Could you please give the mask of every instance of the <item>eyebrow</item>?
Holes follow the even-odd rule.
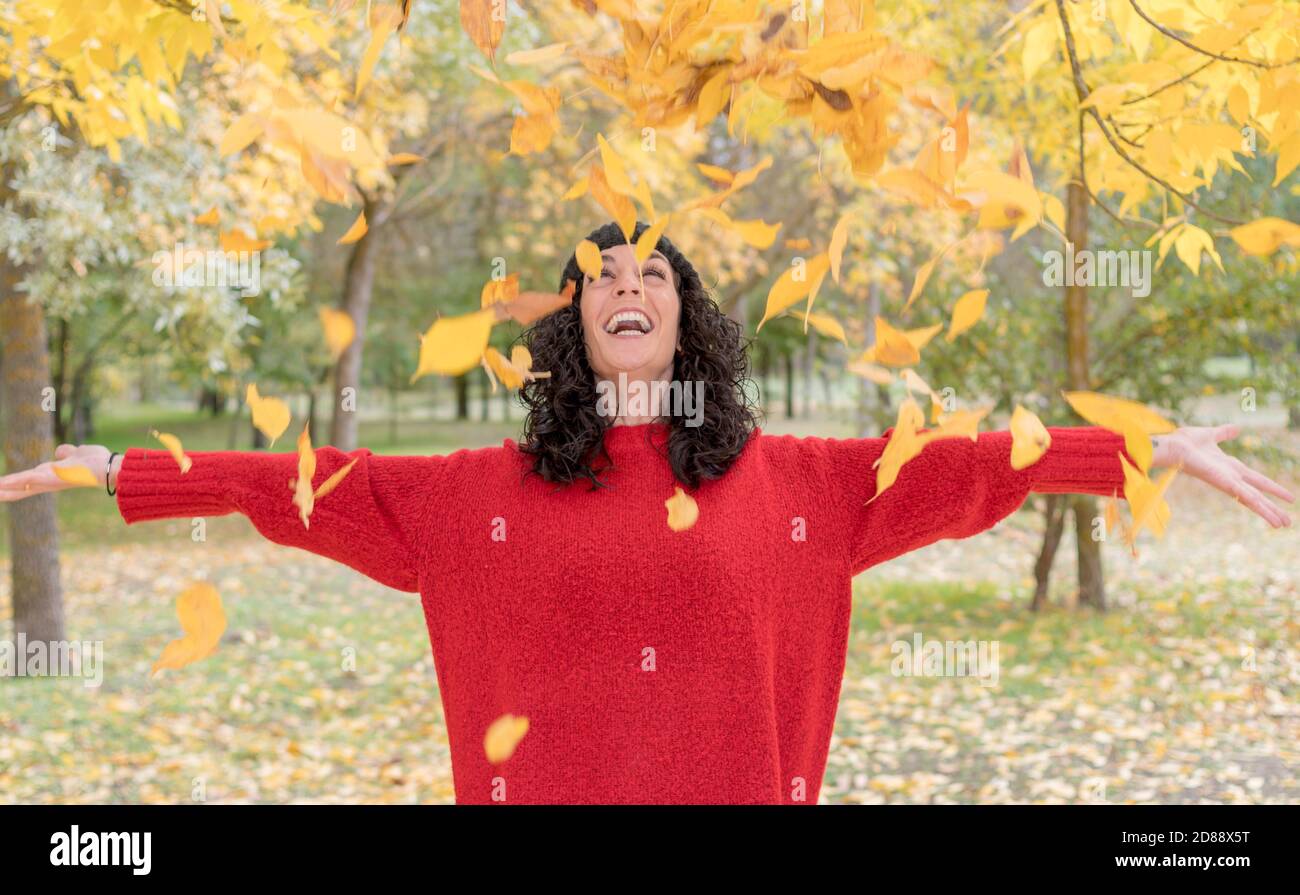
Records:
[[[657,250],[654,250],[648,258],[647,261],[657,259],[669,264],[671,268],[671,264],[663,254]],[[612,262],[616,260],[611,253],[606,252],[601,254],[602,260],[606,260]]]

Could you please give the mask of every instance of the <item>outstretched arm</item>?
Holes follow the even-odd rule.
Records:
[[[390,587],[406,591],[418,591],[418,569],[424,523],[446,457],[380,457],[363,448],[346,454],[331,447],[318,448],[315,487],[355,458],[355,465],[334,491],[317,501],[305,528],[288,484],[298,474],[296,453],[229,452],[187,452],[193,466],[184,474],[168,451],[131,448],[108,468],[109,451],[101,446],[60,445],[54,462],[0,478],[0,502],[72,487],[55,473],[55,467],[84,466],[103,484],[116,489],[118,507],[127,524],[154,519],[224,515],[235,512],[245,514],[265,537],[276,543],[303,549],[337,560]]]
[[[825,451],[830,483],[842,504],[852,574],[942,539],[966,538],[988,529],[1020,507],[1030,492],[1088,494],[1123,497],[1124,478],[1120,455],[1133,464],[1121,436],[1098,426],[1077,427],[1048,427],[1052,445],[1036,463],[1017,471],[1010,467],[1012,436],[1009,431],[982,431],[974,442],[967,438],[948,438],[930,442],[921,453],[903,466],[895,483],[876,498],[876,469],[872,466],[884,450],[890,431],[879,438],[825,440],[819,447]],[[1288,491],[1220,451],[1216,442],[1235,435],[1235,427],[1183,428],[1156,441],[1152,466],[1183,465],[1183,471],[1231,494],[1277,527],[1291,523],[1288,516],[1264,497],[1262,490],[1293,501]]]

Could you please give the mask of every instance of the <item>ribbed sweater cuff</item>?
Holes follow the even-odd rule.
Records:
[[[1072,493],[1123,496],[1124,477],[1120,454],[1132,465],[1137,465],[1126,450],[1123,436],[1097,426],[1078,427],[1046,427],[1051,439],[1050,447],[1039,460],[1025,470],[1032,476],[1032,490],[1041,493]]]
[[[182,474],[177,462],[168,451],[131,448],[125,454],[117,477],[116,492],[119,511],[128,524],[143,521],[190,516],[206,516],[227,514],[237,510],[228,495],[229,482],[223,488],[219,464],[205,463],[203,453],[188,453],[194,462],[189,472]]]

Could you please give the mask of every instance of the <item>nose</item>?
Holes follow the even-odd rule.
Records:
[[[640,290],[640,283],[636,271],[625,272],[621,274],[616,289],[616,293],[621,296],[626,293],[638,294]]]

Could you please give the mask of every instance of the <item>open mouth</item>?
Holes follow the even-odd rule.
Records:
[[[649,318],[644,312],[633,309],[621,309],[613,314],[604,326],[604,330],[611,335],[634,338],[649,334],[654,328]]]

